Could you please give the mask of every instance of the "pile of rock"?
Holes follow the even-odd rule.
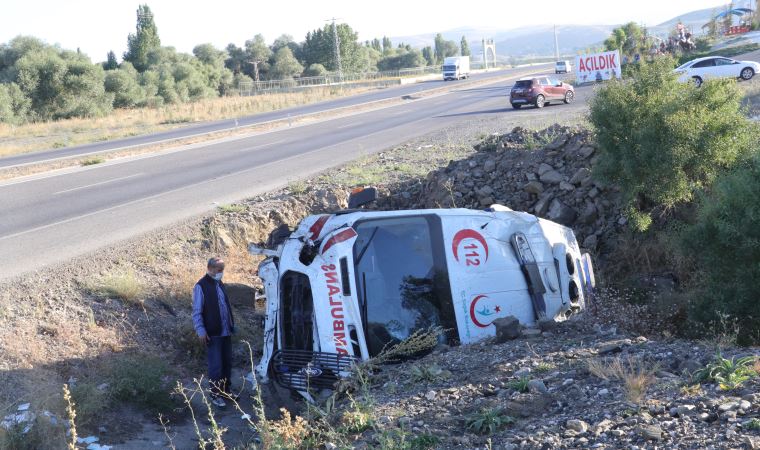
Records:
[[[385,428],[403,425],[415,433],[445,436],[436,448],[482,448],[487,445],[495,449],[540,448],[749,448],[760,448],[760,377],[752,376],[735,389],[725,390],[714,384],[691,385],[692,374],[715,358],[715,349],[709,345],[674,339],[659,341],[640,336],[621,334],[615,329],[588,322],[589,317],[576,317],[540,334],[522,334],[516,339],[500,343],[490,341],[458,347],[440,348],[424,358],[384,369],[372,387],[377,415],[386,418],[379,426]],[[487,436],[476,434],[467,424],[483,410],[498,411],[513,418],[515,422]],[[409,375],[414,366],[437,366],[449,372],[450,376],[415,382]],[[592,368],[599,364],[612,364],[616,361],[623,365],[624,379],[594,373]],[[725,348],[722,355],[729,359],[758,353],[747,349]],[[641,398],[631,398],[635,386],[640,386]]]
[[[597,161],[596,147],[588,130],[563,127],[555,125],[539,132],[528,131],[518,127],[508,134],[490,136],[475,147],[477,151],[471,158],[450,162],[447,167],[430,173],[423,183],[410,187],[403,192],[392,193],[380,206],[387,209],[453,207],[486,208],[495,203],[501,204],[516,210],[529,212],[573,228],[580,243],[587,250],[604,250],[601,246],[605,236],[626,224],[620,208],[621,195],[615,186],[608,186],[592,177],[592,170]]]

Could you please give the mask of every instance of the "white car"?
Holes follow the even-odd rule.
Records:
[[[286,229],[275,239],[270,238],[270,248],[249,246],[250,253],[268,256],[258,268],[267,299],[263,354],[255,373],[262,384],[273,378],[279,385],[301,393],[307,399],[311,390],[330,389],[334,383],[349,373],[352,361],[365,360],[422,329],[437,325],[447,330],[442,338],[451,343],[471,343],[495,336],[494,320],[511,315],[527,326],[543,321],[561,321],[582,308],[595,283],[589,255],[581,252],[573,232],[565,226],[495,204],[487,210],[447,209],[376,211],[354,209],[306,217],[293,233]],[[365,204],[352,194],[349,209]]]
[[[700,86],[704,80],[714,78],[739,78],[743,80],[750,80],[756,73],[760,71],[760,63],[752,61],[739,61],[728,58],[717,56],[710,56],[696,59],[688,62],[675,69],[674,73],[679,74],[679,81],[686,82],[693,81],[696,86]]]
[[[566,73],[570,72],[572,69],[569,61],[563,60],[565,61],[557,61],[555,64],[555,74]]]

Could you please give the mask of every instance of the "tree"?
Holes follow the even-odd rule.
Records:
[[[301,45],[294,41],[294,39],[291,35],[283,34],[274,41],[271,47],[271,50],[273,55],[277,53],[277,51],[286,46],[290,49],[293,55],[299,62],[302,57],[302,50]]]
[[[283,45],[277,52],[274,57],[274,63],[271,70],[272,78],[279,79],[288,79],[303,72],[303,66],[297,61],[289,47]]]
[[[233,79],[233,75],[231,71],[225,67],[226,52],[216,49],[211,43],[198,45],[194,48],[193,53],[197,59],[201,64],[199,69],[206,78],[206,84],[213,89],[217,90],[219,94],[224,95],[228,90],[232,88]]]
[[[103,65],[104,70],[114,70],[118,68],[118,62],[115,54],[113,51],[109,51],[107,55],[107,60]]]
[[[332,24],[327,24],[323,28],[307,33],[305,42],[303,44],[304,65],[321,64],[331,71],[338,71],[334,53],[335,42]],[[342,71],[350,73],[365,70],[369,63],[367,48],[357,43],[357,33],[347,24],[336,24],[336,32],[338,36]]]
[[[384,57],[378,61],[377,65],[379,70],[383,71],[390,70],[397,70],[405,68],[412,68],[421,66],[425,64],[425,59],[420,51],[416,49],[407,50],[406,47],[398,50],[396,55]]]
[[[243,72],[246,62],[246,54],[244,49],[237,46],[233,43],[231,43],[226,47],[226,51],[228,56],[225,62],[225,66],[236,74]]]
[[[435,55],[438,62],[442,62],[446,57],[455,56],[459,54],[459,49],[455,42],[449,40],[445,40],[439,32],[435,37],[434,42]]]
[[[718,33],[718,26],[716,17],[718,13],[716,9],[713,9],[711,15],[710,19],[707,25],[707,33],[709,37],[713,38],[717,37]]]
[[[462,36],[460,44],[461,50],[461,55],[464,56],[470,56],[471,52],[467,41],[465,36]]]
[[[148,68],[148,54],[152,51],[160,48],[160,40],[154,20],[153,14],[147,4],[138,6],[136,32],[128,36],[128,49],[125,53],[123,59],[132,63],[135,68],[141,72]]]
[[[146,97],[145,91],[142,86],[138,83],[138,74],[130,62],[125,62],[122,67],[114,70],[110,70],[106,72],[104,85],[105,91],[114,94],[114,99],[113,106],[117,108],[129,108],[143,105]]]
[[[437,59],[432,47],[431,46],[427,46],[422,49],[422,55],[426,61],[426,65],[433,66],[437,64]]]
[[[256,34],[254,38],[245,42],[245,47],[246,62],[247,66],[244,70],[245,73],[251,76],[254,80],[259,81],[261,76],[266,74],[270,69],[269,60],[272,55],[272,51],[267,45],[262,34]]]
[[[392,44],[391,39],[385,36],[384,36],[382,40],[382,52],[384,55],[387,54],[392,51],[393,47]]]
[[[724,32],[728,31],[732,25],[733,21],[733,16],[734,15],[729,12],[733,9],[733,2],[732,2],[727,5],[726,6],[724,10],[725,15],[722,21],[722,25]]]
[[[692,200],[695,194],[708,187],[719,173],[744,158],[755,143],[751,130],[751,125],[743,115],[740,103],[740,92],[732,80],[717,80],[706,82],[699,89],[690,84],[680,83],[672,72],[674,61],[669,58],[657,58],[653,63],[640,65],[628,83],[613,82],[602,86],[590,102],[590,119],[597,136],[599,161],[594,168],[595,176],[600,180],[620,187],[627,216],[636,230],[645,230],[650,226],[653,213],[667,211],[679,203]]]
[[[327,74],[328,72],[326,68],[320,64],[315,63],[310,65],[304,72],[304,76],[310,77],[323,76]]]
[[[383,51],[381,42],[378,38],[374,38],[371,43],[370,45],[371,47],[372,48],[378,52],[382,53],[382,51]]]

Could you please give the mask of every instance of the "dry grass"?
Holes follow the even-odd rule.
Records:
[[[302,105],[355,94],[372,89],[367,87],[351,89],[327,88],[316,88],[294,93],[267,94],[247,97],[226,97],[200,100],[196,102],[170,105],[159,108],[118,109],[108,116],[100,118],[84,118],[63,120],[52,122],[34,123],[17,126],[0,123],[0,157],[52,148],[58,148],[149,133],[171,129],[188,123],[226,119]]]
[[[103,275],[94,285],[90,286],[90,291],[97,296],[105,298],[114,298],[119,299],[128,304],[143,306],[145,299],[145,288],[142,282],[138,277],[133,269],[128,268],[122,270],[116,271]]]
[[[600,359],[593,359],[588,361],[588,369],[590,373],[599,378],[606,380],[613,380],[622,381],[627,400],[634,403],[640,403],[646,393],[647,388],[654,380],[653,374],[654,370],[646,365],[643,361],[637,359],[627,358],[624,360],[618,357],[608,361]]]
[[[742,104],[747,110],[748,116],[753,117],[760,115],[760,79],[753,78],[751,81],[738,83],[738,86],[743,94]]]

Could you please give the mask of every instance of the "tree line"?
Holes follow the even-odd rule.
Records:
[[[347,24],[329,24],[307,33],[303,41],[297,43],[291,35],[283,34],[269,45],[260,33],[240,46],[230,43],[223,51],[208,43],[195,46],[191,54],[183,53],[170,46],[162,46],[154,16],[148,5],[139,5],[137,12],[136,30],[127,37],[127,47],[120,64],[115,52],[109,52],[105,62],[96,64],[78,50],[72,51],[49,45],[34,36],[19,36],[0,46],[0,123],[20,123],[106,115],[114,108],[155,107],[230,94],[243,83],[266,80],[278,80],[306,76],[320,76],[338,70],[334,53],[335,35],[339,42],[341,70],[346,73],[369,72],[379,70],[392,70],[442,64],[444,58],[460,54],[469,55],[469,47],[463,35],[459,47],[455,41],[445,40],[441,34],[436,35],[433,44],[420,50],[403,43],[394,46],[388,37],[358,42],[358,33]]]

